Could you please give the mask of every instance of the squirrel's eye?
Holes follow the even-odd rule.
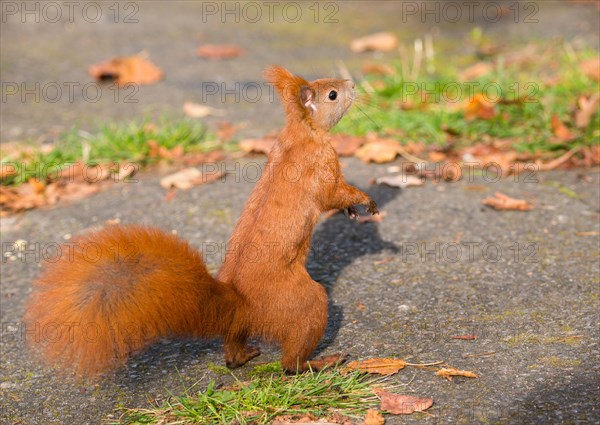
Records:
[[[337,92],[334,90],[333,90],[329,92],[328,98],[333,101],[334,100],[336,100],[337,96]]]

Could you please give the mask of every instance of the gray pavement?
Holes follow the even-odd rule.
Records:
[[[382,223],[360,225],[339,215],[321,223],[316,230],[308,268],[312,276],[328,288],[331,302],[330,326],[320,349],[321,353],[347,352],[354,358],[397,356],[413,363],[444,360],[454,367],[478,372],[480,379],[446,382],[429,371],[406,369],[390,381],[395,384],[407,384],[406,392],[433,397],[436,403],[429,416],[389,419],[389,423],[590,423],[598,422],[600,355],[598,343],[600,194],[598,170],[536,174],[533,182],[508,179],[492,182],[479,178],[403,190],[368,185],[368,180],[386,172],[384,166],[365,165],[354,159],[344,160],[349,180],[368,191],[388,214]],[[210,379],[226,379],[207,368],[210,363],[222,365],[222,346],[216,341],[164,341],[131,360],[128,367],[94,385],[82,386],[41,367],[27,352],[22,340],[21,318],[33,278],[40,272],[36,259],[32,256],[3,263],[1,291],[3,335],[1,385],[3,423],[97,423],[120,405],[145,407],[148,399],[160,399],[181,388],[181,383],[206,385]],[[177,231],[197,247],[224,252],[224,244],[254,183],[244,179],[244,171],[256,166],[253,159],[242,160],[239,173],[229,175],[224,181],[178,193],[172,201],[166,202],[156,176],[142,176],[137,183],[117,184],[97,195],[76,204],[41,210],[3,221],[2,243],[24,238],[40,252],[50,243],[63,241],[65,236],[119,217],[122,222],[152,224]],[[536,201],[536,208],[529,212],[496,212],[481,205],[481,200],[496,191]],[[217,270],[222,255],[216,254],[205,257],[211,271]],[[259,361],[277,360],[277,349],[267,349]],[[452,335],[476,334],[476,341],[453,340]]]
[[[600,423],[600,332],[598,328],[600,305],[600,176],[597,169],[545,173],[493,181],[479,177],[403,190],[368,185],[371,178],[385,174],[387,166],[365,165],[354,159],[344,159],[347,180],[369,192],[387,214],[382,223],[360,225],[339,215],[319,224],[313,237],[313,252],[307,266],[312,276],[327,287],[331,301],[329,326],[319,353],[347,352],[354,358],[397,356],[413,363],[443,360],[455,367],[478,372],[479,379],[446,381],[427,371],[407,368],[389,381],[407,392],[432,397],[436,402],[429,415],[389,418],[387,423]],[[135,9],[122,9],[118,24],[108,18],[109,8],[96,25],[77,18],[74,23],[19,23],[13,15],[0,28],[2,82],[87,82],[86,66],[116,54],[130,54],[146,49],[167,74],[164,83],[139,89],[139,103],[127,104],[104,97],[96,104],[63,96],[59,102],[22,102],[12,97],[2,101],[1,141],[48,134],[78,124],[91,131],[98,121],[127,119],[156,111],[177,112],[185,100],[201,101],[203,81],[249,84],[258,81],[265,64],[279,62],[309,78],[336,73],[335,59],[343,59],[354,73],[370,55],[353,56],[345,46],[355,36],[381,29],[397,31],[408,42],[437,26],[441,40],[458,39],[478,23],[495,36],[517,39],[563,36],[572,42],[597,46],[598,15],[594,7],[554,2],[539,2],[539,24],[524,25],[505,18],[495,25],[484,19],[472,24],[433,23],[410,19],[403,23],[397,2],[337,3],[339,24],[273,22],[223,24],[219,19],[202,22],[200,2],[138,2],[138,24],[120,22]],[[39,261],[31,255],[2,263],[0,297],[2,336],[0,371],[0,423],[5,424],[93,424],[108,420],[119,406],[139,407],[181,391],[181,384],[205,386],[211,378],[223,383],[229,379],[210,370],[209,364],[223,365],[219,341],[165,340],[129,361],[127,367],[95,384],[82,385],[42,367],[25,347],[21,320],[32,281],[39,273]],[[168,202],[155,174],[140,175],[134,183],[117,183],[98,194],[76,203],[34,211],[1,221],[2,246],[22,238],[37,252],[78,232],[117,218],[126,223],[146,223],[174,230],[200,248],[218,248],[220,253],[255,182],[249,176],[263,157],[239,159],[238,168],[222,181],[180,192]],[[247,123],[241,135],[260,135],[282,123],[280,107],[263,98],[256,103],[212,97],[207,102],[228,111],[228,120]],[[240,43],[249,54],[232,62],[205,62],[192,56],[199,41]],[[529,212],[497,212],[481,205],[481,200],[496,191],[535,201],[536,208]],[[215,273],[223,259],[217,254],[205,257],[210,270]],[[277,360],[278,349],[265,347],[259,361]],[[454,340],[452,335],[477,334],[476,341]]]

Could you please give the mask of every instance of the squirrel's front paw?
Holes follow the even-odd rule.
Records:
[[[360,217],[359,216],[357,209],[353,206],[347,208],[348,215],[349,219],[354,220],[356,220]]]
[[[377,205],[375,201],[371,200],[368,205],[367,208],[367,212],[371,213],[372,215],[379,214],[379,211]]]

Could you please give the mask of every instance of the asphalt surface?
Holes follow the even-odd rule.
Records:
[[[370,193],[387,215],[381,223],[357,224],[340,215],[320,223],[314,233],[309,273],[329,290],[330,323],[318,354],[346,352],[353,358],[396,356],[413,363],[443,360],[455,367],[476,372],[480,378],[445,380],[426,370],[407,368],[391,379],[402,391],[435,399],[429,414],[388,418],[388,423],[600,423],[600,236],[600,175],[597,169],[543,173],[497,180],[475,176],[453,183],[433,184],[402,190],[368,184],[371,179],[385,174],[388,166],[366,165],[355,159],[343,159],[346,179]],[[231,25],[210,19],[204,24],[196,2],[139,2],[139,24],[116,24],[106,17],[95,26],[80,19],[71,24],[21,23],[13,15],[0,30],[2,81],[86,82],[85,66],[114,55],[135,53],[144,49],[166,70],[165,82],[140,89],[137,105],[109,100],[91,103],[84,100],[32,103],[3,99],[1,141],[48,135],[77,123],[90,130],[100,120],[124,120],[157,110],[175,113],[185,100],[201,101],[202,82],[253,83],[267,63],[279,62],[310,77],[336,74],[335,59],[343,59],[353,73],[369,55],[356,57],[348,51],[347,44],[357,33],[396,28],[409,42],[432,27],[426,22],[410,20],[399,26],[395,2],[378,2],[371,5],[340,3],[338,24],[246,23]],[[115,418],[118,406],[139,407],[181,391],[182,384],[205,386],[212,379],[225,383],[228,378],[210,370],[209,364],[223,365],[221,344],[217,341],[165,340],[132,359],[125,368],[97,383],[82,384],[42,367],[25,345],[21,321],[32,280],[40,273],[40,260],[32,254],[2,261],[0,297],[2,336],[0,371],[0,423],[5,424],[95,424]],[[156,174],[141,175],[134,183],[117,183],[98,194],[76,203],[34,211],[0,221],[3,254],[15,240],[25,240],[34,254],[81,231],[118,219],[125,223],[146,223],[174,230],[199,248],[217,248],[220,253],[254,184],[253,173],[265,158],[252,157],[228,162],[225,180],[179,193],[169,202]],[[479,20],[495,36],[533,39],[560,35],[573,42],[597,46],[598,15],[594,7],[546,2],[539,5],[540,24],[523,26],[505,20],[497,25]],[[241,131],[243,135],[259,135],[282,124],[282,113],[276,103],[211,99],[207,102],[228,111],[227,119],[247,124]],[[250,52],[236,62],[203,62],[192,55],[201,40],[238,43]],[[497,212],[482,205],[481,200],[497,191],[536,203],[530,212]],[[441,34],[450,38],[469,32],[473,26],[440,22]],[[278,349],[264,346],[262,355],[239,373],[258,362],[278,359]],[[207,266],[214,273],[222,262],[221,254],[206,255]],[[452,336],[475,334],[475,341],[456,340]]]

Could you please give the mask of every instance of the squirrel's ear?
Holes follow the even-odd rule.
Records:
[[[315,93],[313,89],[307,86],[300,86],[300,99],[303,106],[311,112],[316,112],[315,100]]]

